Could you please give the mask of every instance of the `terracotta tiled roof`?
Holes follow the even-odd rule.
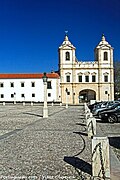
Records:
[[[0,79],[27,79],[38,78],[42,78],[43,76],[43,74],[41,73],[39,74],[0,74]],[[59,74],[55,73],[48,73],[46,74],[48,78],[59,78]]]

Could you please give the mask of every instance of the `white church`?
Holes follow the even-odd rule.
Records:
[[[47,102],[57,102],[66,103],[66,96],[69,104],[79,104],[80,102],[94,100],[99,101],[103,100],[105,101],[110,100],[114,100],[114,78],[113,55],[113,48],[106,40],[104,35],[102,35],[102,39],[95,48],[94,51],[95,56],[95,60],[90,62],[85,61],[78,61],[76,55],[76,49],[74,45],[70,41],[67,34],[65,37],[61,45],[58,49],[59,57],[59,69],[55,72],[47,73],[48,80],[47,83]],[[43,78],[43,73],[38,74],[0,74],[0,102],[44,102],[44,86],[42,76]]]

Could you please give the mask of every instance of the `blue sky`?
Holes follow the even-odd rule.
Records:
[[[114,47],[114,60],[120,60],[120,0],[0,0],[0,73],[37,73],[46,71],[47,72],[58,69],[58,48],[61,44],[64,39],[65,34],[65,30],[68,30],[68,35],[70,40],[76,48],[76,55],[78,60],[94,60],[94,49],[101,39],[102,33],[104,33],[107,41]]]

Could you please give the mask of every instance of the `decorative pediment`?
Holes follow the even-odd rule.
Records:
[[[84,73],[80,72],[76,75],[84,75],[82,74]]]
[[[65,73],[65,75],[72,75],[70,74],[72,73],[69,72]]]
[[[92,75],[96,75],[98,73],[94,72],[92,73],[90,74]]]
[[[108,74],[110,73],[107,72],[103,73],[103,75],[110,75]]]
[[[90,75],[90,72],[88,71],[83,74],[87,75]]]

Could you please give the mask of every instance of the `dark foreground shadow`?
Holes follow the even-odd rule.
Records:
[[[69,157],[65,156],[64,159],[65,162],[80,170],[91,175],[92,175],[92,166],[88,163],[83,160],[78,158],[79,157]]]
[[[118,149],[120,149],[120,137],[109,137],[109,142],[110,146],[112,146]]]
[[[86,124],[80,123],[76,123],[76,125],[85,126],[86,126]]]
[[[31,116],[43,117],[43,115],[33,114],[35,113],[28,113],[26,112],[22,114],[32,115]]]
[[[96,119],[96,122],[101,123],[106,123],[107,121],[106,120]]]
[[[85,136],[88,136],[88,134],[84,132],[72,132],[74,133]]]

